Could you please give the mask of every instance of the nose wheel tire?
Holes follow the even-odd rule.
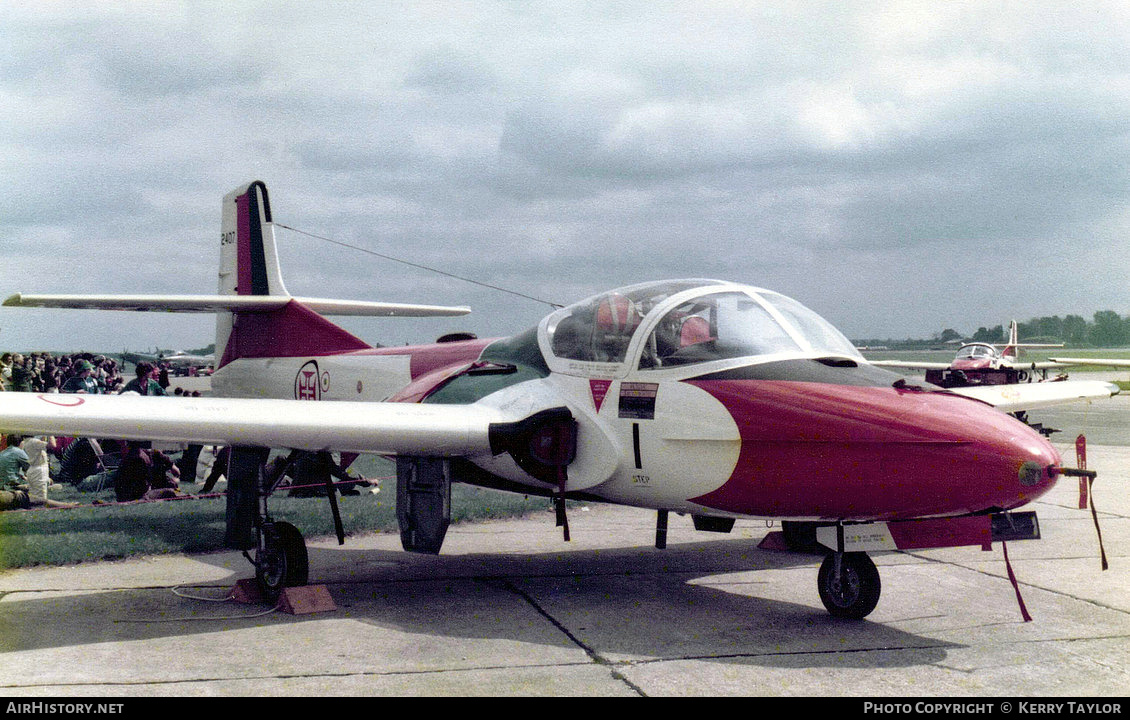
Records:
[[[308,581],[308,556],[304,540],[299,530],[291,524],[283,522],[264,523],[260,531],[261,536],[255,562],[257,583],[261,592],[271,602],[277,601],[284,588],[306,585]]]
[[[828,611],[833,616],[852,619],[861,619],[869,614],[876,606],[880,597],[881,585],[878,571],[872,560],[865,553],[859,552],[829,553],[822,562],[818,575],[818,587],[821,600]]]

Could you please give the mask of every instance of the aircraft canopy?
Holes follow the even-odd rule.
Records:
[[[997,352],[992,346],[984,344],[971,344],[962,347],[957,353],[956,358],[967,359],[977,359],[986,358],[990,359],[996,356]]]
[[[544,320],[538,332],[543,352],[554,371],[583,375],[619,374],[630,369],[651,370],[730,359],[783,354],[850,357],[862,359],[854,345],[828,322],[798,302],[778,293],[744,285],[711,280],[674,280],[637,285],[602,293],[553,313]]]

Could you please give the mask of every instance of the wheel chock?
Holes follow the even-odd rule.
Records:
[[[780,531],[773,531],[766,534],[766,535],[759,544],[758,548],[763,550],[784,551],[791,550],[784,538],[784,533]]]
[[[258,604],[263,603],[265,599],[260,590],[257,582],[255,578],[246,578],[238,580],[232,590],[231,597],[233,601],[245,604]]]
[[[333,611],[337,609],[325,585],[306,585],[308,586],[284,587],[280,595],[279,602],[279,609],[284,612],[297,615],[321,612]]]
[[[282,588],[278,602],[278,610],[294,615],[333,611],[337,609],[325,585],[309,585]],[[267,601],[255,578],[245,578],[237,581],[231,592],[231,599],[236,602],[247,604],[262,604]]]

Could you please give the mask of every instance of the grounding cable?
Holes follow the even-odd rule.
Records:
[[[274,607],[260,612],[242,615],[218,616],[161,617],[157,618],[138,618],[116,619],[112,622],[121,623],[149,624],[156,623],[205,621],[218,621],[251,619],[265,616],[279,611],[280,605],[276,604]],[[193,600],[207,602],[229,602],[234,600],[234,593],[230,591],[225,598],[215,598],[190,595],[184,592],[178,586],[169,589],[177,597]]]

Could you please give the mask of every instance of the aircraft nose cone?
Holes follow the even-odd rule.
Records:
[[[732,413],[741,435],[741,452],[729,482],[694,502],[721,509],[753,515],[871,520],[953,515],[1015,509],[1045,494],[1058,479],[1059,455],[1047,439],[1026,424],[984,403],[953,394],[898,389],[809,383],[729,381],[703,385],[721,399]]]
[[[1060,455],[1046,438],[1025,425],[1022,430],[1032,433],[1029,437],[1021,438],[1018,443],[1020,447],[1017,459],[1021,462],[1018,471],[1018,481],[1021,487],[1037,490],[1042,494],[1051,488],[1059,477]]]
[[[1027,460],[1022,463],[1019,473],[1019,478],[1021,486],[1031,487],[1039,485],[1050,473],[1048,469],[1031,460]]]
[[[960,419],[951,428],[957,439],[967,445],[961,483],[972,498],[979,495],[985,507],[1016,508],[1041,496],[1053,487],[1059,475],[1058,467],[1061,461],[1057,451],[1045,437],[1029,426],[1013,417],[986,406],[978,405],[961,409],[968,419],[964,424]],[[974,489],[980,485],[980,494]],[[980,509],[970,508],[974,512]]]

